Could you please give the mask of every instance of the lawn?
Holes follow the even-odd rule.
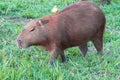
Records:
[[[66,50],[65,49],[65,54],[68,59],[68,61],[64,63],[62,63],[60,59],[56,60],[55,59],[54,65],[50,65],[48,61],[49,61],[49,52],[44,49],[45,48],[34,46],[24,49],[20,50],[16,44],[16,40],[17,36],[24,26],[30,19],[39,18],[46,15],[51,14],[51,10],[54,5],[56,5],[61,9],[70,4],[78,1],[80,0],[0,0],[0,80],[120,80],[120,1],[118,0],[112,0],[111,4],[109,5],[105,4],[104,6],[98,6],[102,9],[106,16],[107,21],[106,26],[106,28],[104,36],[104,54],[103,56],[97,55],[97,53],[91,42],[89,42],[89,49],[87,54],[85,57],[83,56],[78,57],[77,54],[81,51],[76,47],[70,48]],[[89,0],[93,2],[95,2],[99,5],[99,0]]]

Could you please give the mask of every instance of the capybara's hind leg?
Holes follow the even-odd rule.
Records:
[[[80,45],[79,48],[80,49],[82,54],[85,56],[88,50],[87,43]],[[79,53],[79,55],[80,55],[80,54]]]
[[[99,37],[97,38],[92,41],[98,53],[98,54],[103,55],[103,43],[102,38]]]
[[[103,55],[103,36],[105,25],[101,26],[101,31],[100,29],[96,36],[92,41],[98,53],[98,54]]]

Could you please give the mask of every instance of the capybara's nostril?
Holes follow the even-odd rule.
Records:
[[[18,39],[18,41],[17,39],[18,43],[21,43],[22,41]]]
[[[20,42],[21,42],[21,40],[17,40]]]
[[[22,40],[18,39],[17,41],[18,43],[18,45],[21,49],[22,45]]]
[[[21,35],[19,35],[16,40],[17,42],[21,42],[21,40],[19,36]]]

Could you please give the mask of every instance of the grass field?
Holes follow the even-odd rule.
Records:
[[[78,52],[79,54],[79,49],[76,47],[65,50],[66,55],[69,60],[65,63],[61,63],[60,59],[56,60],[55,61],[54,65],[52,66],[48,63],[49,57],[49,52],[45,51],[45,49],[40,47],[31,47],[23,50],[19,49],[17,45],[16,44],[16,38],[19,33],[22,29],[25,24],[32,18],[38,18],[48,14],[51,14],[51,10],[54,5],[56,5],[61,9],[70,4],[78,1],[80,0],[0,0],[0,80],[120,80],[120,1],[118,0],[112,0],[111,4],[109,5],[105,4],[104,6],[100,6],[101,10],[102,9],[106,16],[107,20],[105,33],[104,38],[104,55],[102,56],[97,55],[96,51],[93,46],[93,44],[89,43],[89,50],[86,56],[77,57]],[[90,0],[95,2],[99,5],[99,0]]]

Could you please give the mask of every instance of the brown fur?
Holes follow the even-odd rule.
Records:
[[[19,47],[22,48],[28,47],[34,45],[40,45],[46,48],[50,53],[51,54],[50,61],[51,65],[53,62],[53,58],[57,58],[60,55],[62,59],[63,63],[66,59],[64,54],[64,50],[67,48],[69,48],[75,46],[79,46],[80,49],[82,53],[83,54],[85,55],[88,49],[87,44],[88,41],[92,41],[94,44],[94,45],[98,52],[98,54],[103,54],[103,50],[102,52],[103,46],[103,36],[105,25],[105,17],[102,11],[93,3],[87,2],[88,1],[83,1],[81,2],[75,3],[65,8],[58,13],[56,14],[46,16],[41,19],[36,19],[27,24],[25,28],[23,30],[19,35],[17,39]]]

